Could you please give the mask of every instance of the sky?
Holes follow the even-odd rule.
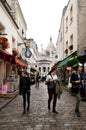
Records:
[[[40,52],[41,48],[46,49],[47,46],[50,40],[50,37],[52,37],[52,41],[55,46],[58,37],[58,33],[60,26],[61,19],[62,15],[63,9],[68,2],[68,0],[18,0],[23,14],[27,25],[27,38],[33,38],[36,43],[37,43],[38,49]]]

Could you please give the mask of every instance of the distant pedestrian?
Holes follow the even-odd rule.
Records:
[[[78,117],[82,116],[80,114],[79,108],[80,106],[81,96],[80,92],[82,87],[83,77],[82,71],[83,67],[81,63],[79,63],[76,67],[76,73],[73,73],[71,76],[71,80],[70,80],[72,84],[72,91],[75,95],[76,96],[76,100],[75,113],[77,116]]]
[[[38,88],[39,88],[39,82],[40,76],[38,71],[36,71],[35,78],[35,87]]]
[[[52,112],[58,114],[58,112],[56,110],[57,97],[57,93],[55,91],[55,86],[58,79],[56,72],[57,72],[56,69],[57,68],[52,68],[50,72],[47,76],[46,78],[46,82],[48,90],[48,110],[52,109],[51,108],[51,102],[53,99]]]
[[[27,74],[27,73],[23,71],[20,78],[19,92],[20,96],[21,94],[23,98],[23,113],[21,114],[25,114],[26,112],[26,101],[27,103],[27,111],[29,111],[30,105],[30,84],[31,86],[30,78]]]

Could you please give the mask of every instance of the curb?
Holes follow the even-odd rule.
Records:
[[[17,97],[17,95],[15,96],[8,101],[3,105],[0,107],[0,111],[5,107],[13,100]]]

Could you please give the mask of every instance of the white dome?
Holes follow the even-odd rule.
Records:
[[[45,50],[41,50],[41,52],[39,52],[39,55],[42,56],[46,56],[46,54]]]
[[[50,52],[52,51],[56,51],[56,49],[53,43],[52,42],[52,38],[50,36],[50,41],[48,45],[47,46],[46,50]]]

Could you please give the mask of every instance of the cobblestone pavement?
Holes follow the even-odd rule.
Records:
[[[31,102],[30,111],[28,112],[24,115],[20,114],[22,113],[22,97],[19,95],[6,106],[0,111],[0,130],[86,130],[86,102],[81,102],[81,106],[80,109],[81,113],[81,117],[76,117],[76,114],[75,116],[74,111],[75,97],[70,95],[70,94],[68,91],[64,90],[62,95],[60,99],[60,100],[57,101],[57,110],[59,113],[60,114],[55,114],[50,111],[48,111],[47,106],[47,91],[46,87],[42,82],[39,89],[35,88],[34,84],[31,88]]]

